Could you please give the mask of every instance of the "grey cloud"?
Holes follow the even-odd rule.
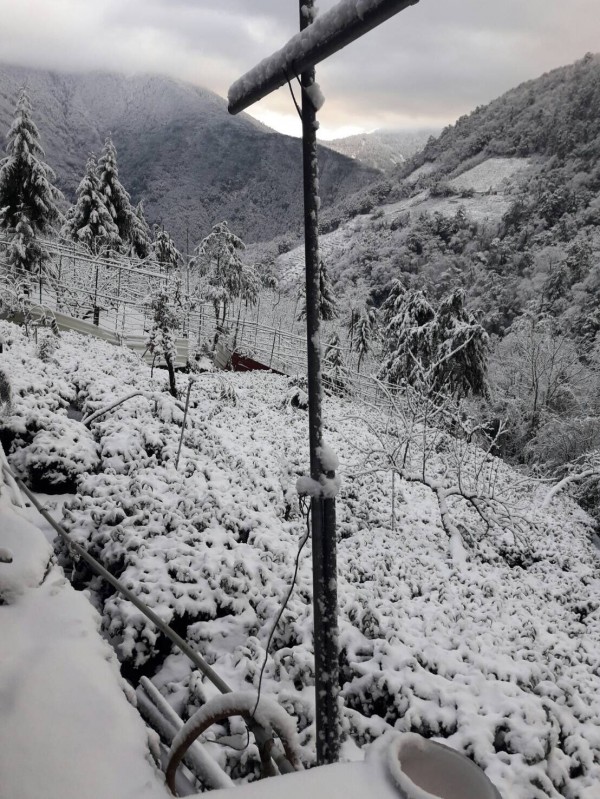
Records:
[[[599,0],[506,0],[497,4],[482,0],[422,0],[318,67],[319,80],[328,99],[321,116],[327,126],[347,124],[368,125],[395,117],[430,118],[447,122],[530,77],[583,56],[586,50],[596,49],[600,15]],[[0,29],[0,48],[11,58],[23,64],[60,68],[150,69],[186,79],[200,75],[204,86],[224,94],[231,82],[283,44],[298,28],[298,4],[290,0],[99,0],[92,3],[79,0],[65,0],[56,6],[45,0],[27,0],[32,9],[27,26],[9,26],[18,13],[12,0],[0,0],[0,18],[9,31],[4,38]],[[73,34],[79,27],[85,32],[84,13],[95,15],[93,41]],[[282,95],[263,101],[261,107],[282,111],[290,104]],[[335,0],[322,0],[318,4],[324,12],[335,4]]]

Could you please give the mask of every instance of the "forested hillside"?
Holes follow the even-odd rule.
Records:
[[[506,419],[502,455],[545,471],[573,469],[595,457],[600,443],[599,395],[600,289],[600,57],[589,55],[572,66],[561,68],[519,87],[459,121],[393,174],[322,215],[321,250],[342,306],[344,321],[350,332],[363,307],[380,310],[399,282],[406,294],[406,303],[398,302],[403,314],[420,303],[427,320],[452,292],[464,293],[466,308],[476,316],[489,335],[488,377],[491,390],[481,412],[490,424]],[[300,274],[303,251],[278,243],[285,251],[276,259],[281,280],[292,287]],[[379,315],[384,346],[391,340],[390,355],[397,343],[384,313]],[[598,513],[597,489],[587,492],[587,505]]]
[[[266,128],[244,114],[234,118],[228,114],[225,101],[212,92],[162,76],[150,75],[127,76],[108,73],[67,74],[0,65],[0,131],[3,136],[10,126],[19,89],[26,85],[32,102],[33,114],[45,145],[47,161],[57,171],[59,188],[72,200],[91,150],[98,156],[106,136],[111,134],[118,152],[121,177],[135,204],[143,200],[148,221],[164,224],[182,249],[208,233],[212,225],[225,219],[248,241],[264,240],[288,230],[300,230],[302,221],[301,142]],[[321,149],[321,197],[325,207],[368,183],[376,175],[375,171],[328,149]]]
[[[404,163],[418,152],[423,149],[430,137],[439,134],[439,129],[391,130],[376,130],[370,133],[358,134],[325,142],[324,146],[358,161],[384,172],[392,171],[397,166]]]

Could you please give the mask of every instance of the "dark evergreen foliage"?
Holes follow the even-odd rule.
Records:
[[[83,244],[94,254],[99,254],[103,248],[114,248],[118,246],[119,238],[118,230],[102,198],[95,156],[91,154],[87,161],[84,176],[77,189],[77,199],[75,205],[70,208],[65,222],[60,233],[63,238]]]
[[[132,240],[133,221],[135,214],[131,207],[129,195],[120,182],[117,161],[117,152],[110,136],[106,138],[102,153],[98,163],[99,191],[104,203],[110,214],[112,219],[118,230],[119,238],[122,244],[128,250],[128,245]]]
[[[339,317],[339,313],[337,303],[334,293],[332,284],[326,267],[324,261],[320,258],[320,271],[319,275],[320,285],[320,318],[325,321],[330,321]],[[298,315],[298,319],[302,319],[306,317],[306,299],[303,297],[302,305]]]
[[[44,153],[40,143],[39,132],[31,117],[31,104],[26,91],[22,88],[17,102],[14,120],[7,134],[7,157],[0,161],[0,227],[8,231],[11,241],[8,251],[8,260],[21,271],[35,273],[41,271],[48,260],[47,254],[38,239],[50,233],[62,216],[57,204],[62,196],[53,184],[55,175],[51,168],[43,161]]]
[[[383,307],[385,326],[383,333],[384,359],[380,376],[394,383],[406,382],[430,394],[447,394],[460,398],[471,394],[485,396],[488,391],[486,378],[488,347],[488,336],[475,317],[464,308],[464,294],[457,290],[444,299],[436,311],[421,291],[403,292],[403,286],[398,280]]]
[[[134,210],[131,216],[130,245],[130,253],[140,259],[144,260],[149,256],[152,250],[152,235],[144,214],[143,202],[141,200]]]
[[[172,269],[178,267],[181,262],[182,257],[169,233],[164,229],[155,224],[154,229],[154,239],[152,243],[152,250],[157,261],[168,269]]]

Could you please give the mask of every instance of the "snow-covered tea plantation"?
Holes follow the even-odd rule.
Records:
[[[326,398],[326,442],[339,455],[341,483],[337,506],[342,695],[346,759],[361,759],[359,748],[392,727],[441,740],[473,757],[507,799],[596,799],[600,794],[600,562],[589,519],[569,497],[560,494],[542,509],[550,485],[533,483],[472,445],[423,424],[414,408],[392,418],[341,397]],[[0,364],[12,381],[13,405],[0,421],[0,435],[12,466],[36,491],[65,495],[62,520],[69,533],[195,646],[234,689],[257,689],[269,632],[291,582],[299,544],[306,532],[305,504],[296,491],[296,480],[308,469],[307,419],[301,386],[286,377],[265,373],[206,373],[195,377],[178,470],[175,465],[182,427],[183,403],[168,395],[166,372],[151,372],[133,353],[69,333],[39,346],[15,326],[2,321],[0,328],[5,344]],[[89,586],[107,635],[116,648],[129,679],[148,674],[177,712],[185,718],[215,692],[133,607],[74,562],[72,577],[78,587]],[[296,717],[308,765],[314,750],[310,541],[302,552],[297,585],[272,641],[262,688]],[[243,723],[231,722],[235,748],[209,744],[212,754],[236,780],[253,778],[260,766],[253,742],[247,747]],[[85,425],[84,418],[135,391],[142,393]],[[402,452],[401,476],[395,478],[393,511],[389,453]],[[68,550],[57,547],[61,562],[71,567]],[[189,376],[177,375],[183,401]]]

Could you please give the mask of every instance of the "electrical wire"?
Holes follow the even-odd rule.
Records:
[[[296,556],[292,581],[285,598],[281,606],[277,616],[272,626],[265,649],[265,654],[260,673],[259,678],[258,690],[256,702],[249,718],[253,721],[260,701],[264,674],[268,660],[272,640],[282,616],[286,609],[293,592],[298,576],[301,554],[311,534],[310,511],[310,502],[304,498],[301,498],[301,508],[306,521],[306,532],[300,542]],[[239,752],[243,751],[249,746],[250,740],[250,729],[246,722],[246,743],[241,747],[232,746],[230,742],[223,742],[216,739],[208,740],[209,743],[214,743],[231,748]]]
[[[293,90],[287,71],[284,71],[284,73],[290,92],[293,101],[298,114],[301,120],[303,120],[302,111],[299,104],[296,99]],[[296,74],[296,78],[299,84],[301,85],[298,77]]]
[[[259,678],[258,693],[255,705],[251,714],[251,718],[253,719],[260,700],[264,673],[267,663],[272,640],[280,620],[283,614],[286,609],[294,589],[298,574],[301,554],[304,547],[310,536],[310,503],[303,499],[301,501],[305,507],[303,508],[306,520],[306,533],[300,542],[295,561],[295,566],[292,581],[287,594],[273,625],[266,645],[265,654]]]

